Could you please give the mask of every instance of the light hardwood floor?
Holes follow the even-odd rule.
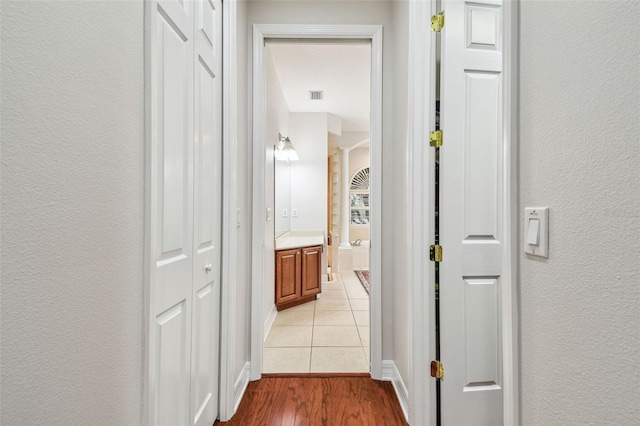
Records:
[[[334,280],[323,284],[322,292],[317,300],[279,312],[265,342],[264,349],[263,373],[369,373],[369,297],[354,272],[350,272],[334,273]]]

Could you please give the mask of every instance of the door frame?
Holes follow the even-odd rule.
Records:
[[[430,360],[435,359],[434,328],[434,263],[427,260],[429,248],[434,236],[434,216],[425,212],[434,212],[434,191],[435,177],[433,167],[436,155],[426,142],[430,130],[435,128],[435,92],[436,36],[427,23],[436,12],[436,2],[429,0],[409,2],[409,92],[414,94],[408,106],[409,189],[408,196],[409,226],[413,231],[410,242],[411,252],[409,271],[411,283],[410,327],[411,349],[409,395],[409,424],[435,425],[435,388],[429,370]],[[504,0],[503,5],[503,66],[504,86],[503,99],[504,175],[504,231],[506,235],[503,256],[504,287],[500,303],[504,319],[502,332],[503,350],[503,417],[505,425],[519,425],[519,318],[517,285],[518,263],[518,30],[519,0]]]
[[[504,28],[504,49],[503,56],[505,89],[503,94],[504,110],[504,124],[503,133],[507,151],[503,179],[506,183],[504,190],[505,204],[505,231],[506,239],[503,259],[504,273],[509,285],[505,286],[502,301],[502,311],[507,319],[503,324],[503,356],[505,389],[503,399],[503,417],[505,425],[520,425],[519,370],[519,304],[517,287],[518,283],[519,248],[518,237],[519,222],[518,205],[518,188],[519,184],[518,155],[519,143],[518,134],[519,106],[518,71],[519,0],[505,0],[503,4]]]
[[[238,85],[237,68],[238,61],[237,54],[237,1],[222,0],[223,63],[222,68],[223,123],[222,208],[222,244],[220,316],[219,417],[221,421],[228,421],[235,412],[235,380],[234,373],[236,353],[236,319],[237,227],[239,220],[237,209],[237,168],[238,100],[237,89]]]
[[[265,103],[265,38],[362,39],[371,41],[371,124],[370,128],[371,182],[371,208],[370,239],[374,242],[370,249],[370,268],[371,290],[370,294],[371,378],[382,379],[382,340],[381,253],[382,229],[381,225],[382,147],[382,25],[299,25],[277,24],[253,24],[253,63],[252,70],[253,92],[253,118],[252,157],[253,161],[252,222],[252,264],[251,329],[251,380],[260,380],[262,372],[264,335],[263,326],[263,306],[264,293],[263,282],[265,211],[265,152],[266,148],[265,133],[266,118]]]

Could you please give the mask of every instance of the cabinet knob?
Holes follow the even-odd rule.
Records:
[[[206,264],[204,268],[206,273],[211,272],[212,268],[212,264]]]

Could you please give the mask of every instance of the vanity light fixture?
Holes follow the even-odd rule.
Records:
[[[298,161],[299,159],[298,155],[289,137],[285,137],[279,134],[279,140],[275,150],[275,157],[277,160],[290,161]]]

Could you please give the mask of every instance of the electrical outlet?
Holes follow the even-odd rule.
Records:
[[[298,210],[296,209],[292,209],[292,217],[297,218],[298,216]]]
[[[282,217],[284,218],[288,218],[288,216],[289,214],[287,209],[283,209],[282,213]]]

